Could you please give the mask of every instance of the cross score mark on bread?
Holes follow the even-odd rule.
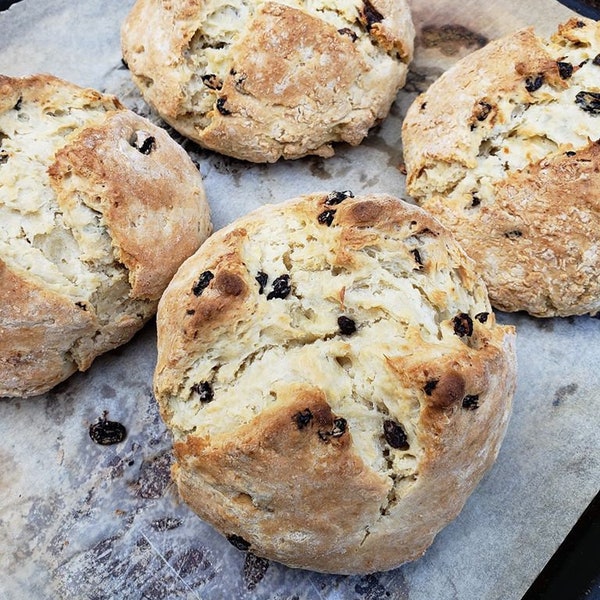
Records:
[[[406,0],[391,2],[387,0],[332,0],[269,2],[258,0],[211,0],[199,4],[186,0],[164,3],[157,0],[138,0],[123,26],[122,41],[124,58],[143,96],[170,125],[203,146],[242,159],[258,162],[273,162],[280,158],[295,158],[309,154],[332,156],[332,142],[359,143],[375,123],[386,116],[399,88],[404,84],[413,50],[414,30]]]
[[[366,572],[390,568],[423,554],[436,532],[456,515],[470,492],[493,461],[507,423],[515,376],[513,328],[497,326],[483,285],[471,263],[445,229],[419,209],[387,196],[374,195],[355,198],[348,192],[312,195],[260,209],[217,232],[183,265],[162,298],[158,314],[158,358],[154,388],[164,419],[174,433],[177,464],[173,474],[183,498],[205,519],[227,535],[242,540],[254,553],[294,566],[341,573]]]

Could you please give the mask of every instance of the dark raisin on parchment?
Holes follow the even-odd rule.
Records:
[[[110,445],[122,442],[126,437],[126,429],[121,423],[114,421],[109,421],[107,418],[108,412],[104,411],[103,415],[99,418],[97,422],[89,426],[89,434],[91,439],[96,443],[102,445]]]

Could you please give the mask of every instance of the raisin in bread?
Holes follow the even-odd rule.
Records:
[[[421,555],[442,527],[454,518],[496,456],[507,425],[515,379],[514,329],[497,324],[484,287],[472,264],[447,231],[421,209],[385,195],[354,197],[347,192],[308,195],[279,205],[264,206],[214,234],[180,269],[158,305],[158,357],[154,385],[162,416],[173,433],[176,463],[172,472],[182,497],[199,515],[235,542],[256,554],[293,566],[334,573],[362,573],[389,569]]]
[[[189,0],[138,0],[121,28],[123,56],[145,100],[175,129],[205,147],[238,158],[256,162],[273,162],[281,157],[290,159],[310,154],[332,156],[332,142],[360,143],[372,126],[386,116],[399,88],[404,85],[413,50],[414,29],[406,0],[319,0],[313,3],[290,0],[279,2],[260,0],[235,0],[225,3],[215,0],[200,3]]]
[[[600,24],[586,19],[573,19],[559,27],[557,33],[549,40],[538,38],[532,29],[525,29],[493,42],[458,62],[411,105],[403,125],[404,156],[407,169],[407,189],[418,202],[451,229],[485,278],[493,305],[502,310],[527,312],[542,317],[596,313],[600,308]]]
[[[74,85],[46,74],[22,78],[0,77],[0,396],[25,396],[43,393],[76,371],[87,369],[96,356],[125,342],[155,313],[160,295],[182,261],[193,253],[210,232],[210,218],[200,175],[189,157],[164,131],[124,108],[116,98]]]

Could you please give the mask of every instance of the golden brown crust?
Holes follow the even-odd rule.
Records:
[[[549,66],[556,71],[556,62],[552,62],[546,50],[541,46],[532,28],[527,28],[503,39],[490,42],[486,47],[467,56],[460,61],[460,66],[448,70],[437,80],[429,93],[425,92],[415,99],[404,121],[402,133],[405,163],[407,170],[407,187],[412,190],[419,189],[417,180],[424,170],[442,161],[459,164],[467,168],[475,168],[478,148],[485,134],[485,126],[492,128],[497,120],[494,98],[510,97],[517,104],[524,104],[531,98],[524,84],[526,77],[538,74],[541,64],[546,72]],[[489,102],[493,112],[481,122],[477,117],[482,115],[482,102]],[[475,130],[472,125],[480,125]]]
[[[378,519],[380,505],[388,495],[385,479],[371,471],[353,451],[349,432],[335,436],[335,417],[321,390],[301,387],[283,390],[277,406],[237,429],[235,439],[226,434],[222,442],[216,439],[207,444],[192,436],[174,447],[179,466],[174,473],[182,496],[200,515],[223,532],[244,532],[244,539],[263,553],[277,556],[280,561],[299,567],[306,566],[299,559],[295,537],[309,538],[310,549],[318,556],[334,555],[345,549],[338,558],[340,566],[347,560],[344,555],[360,545],[365,532],[359,529],[353,532],[340,524],[347,520],[353,523],[369,523]],[[214,516],[213,490],[220,491],[219,502],[223,504]],[[309,423],[302,425],[301,417],[308,410],[312,416]],[[211,487],[197,485],[194,480],[203,477]],[[313,473],[312,485],[306,485],[306,473]],[[285,522],[287,531],[281,531],[281,522]],[[348,494],[352,494],[353,502],[348,504]]]
[[[22,274],[14,272],[0,259],[0,373],[0,396],[26,389],[28,395],[42,393],[77,370],[77,365],[69,351],[76,341],[91,329],[95,329],[99,325],[93,314],[61,295],[47,290],[33,282],[26,280]]]
[[[408,111],[403,127],[404,156],[407,169],[407,190],[451,230],[480,268],[495,307],[513,312],[523,310],[537,316],[563,316],[598,312],[600,308],[600,288],[597,275],[600,271],[598,189],[600,122],[591,103],[600,83],[600,70],[593,60],[600,50],[600,25],[584,19],[574,19],[561,26],[552,40],[540,40],[530,28],[493,42],[459,62],[417,99]]]
[[[414,31],[408,7],[404,1],[367,3],[337,0],[313,7],[297,2],[283,4],[259,0],[236,7],[235,14],[212,2],[199,4],[186,0],[166,4],[153,0],[138,0],[123,25],[122,36],[123,53],[134,80],[147,100],[167,122],[183,134],[208,148],[243,159],[258,162],[273,162],[281,158],[296,158],[308,154],[333,155],[332,143],[342,141],[357,145],[376,122],[386,115],[398,89],[404,84],[413,49]]]
[[[439,196],[427,200],[426,207],[441,218],[452,229],[460,230],[458,236],[473,258],[484,270],[490,294],[498,308],[509,311],[525,310],[537,316],[564,316],[594,312],[600,308],[600,282],[597,276],[600,260],[596,249],[600,244],[600,211],[594,191],[600,189],[600,145],[595,142],[571,156],[565,154],[547,159],[512,174],[496,186],[495,207],[483,206],[474,218],[457,218]]]
[[[0,314],[0,362],[7,367],[0,371],[0,396],[23,396],[43,393],[75,371],[87,369],[97,355],[126,342],[154,313],[161,293],[182,261],[194,252],[210,231],[210,219],[199,173],[185,152],[162,130],[124,108],[116,98],[76,86],[47,74],[23,78],[1,77],[0,132],[0,252],[3,304]],[[17,126],[26,119],[28,128]]]
[[[164,130],[149,126],[148,121],[129,111],[122,111],[110,114],[100,126],[87,128],[74,140],[55,154],[55,161],[48,169],[59,204],[74,201],[76,191],[87,196],[87,200],[94,209],[102,213],[120,261],[128,270],[133,297],[157,300],[181,263],[196,250],[209,232],[208,212],[201,189],[198,185],[199,175],[192,170],[189,157],[181,147],[175,144]],[[151,150],[148,154],[141,153],[134,145],[135,136],[141,134]],[[173,198],[174,189],[178,195]]]
[[[173,473],[183,498],[205,519],[226,535],[241,537],[253,552],[293,566],[336,573],[362,573],[391,568],[422,555],[438,531],[456,514],[496,455],[507,424],[515,378],[514,330],[496,325],[484,288],[471,263],[445,229],[423,211],[388,196],[371,195],[353,199],[348,193],[316,194],[259,209],[217,232],[182,266],[162,297],[157,318],[158,354],[154,385],[163,418],[174,433],[176,463]]]

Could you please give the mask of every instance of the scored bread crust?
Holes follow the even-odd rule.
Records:
[[[307,195],[278,205],[264,206],[213,234],[180,268],[160,301],[157,317],[158,354],[154,386],[162,417],[174,435],[174,479],[185,502],[238,546],[294,567],[337,573],[364,573],[393,568],[422,554],[442,527],[454,518],[496,456],[507,425],[515,382],[514,328],[496,324],[484,285],[467,257],[446,229],[422,210],[387,195],[350,196],[349,192]]]
[[[282,2],[236,0],[232,2],[177,0],[167,3],[157,0],[138,0],[122,26],[122,46],[124,59],[145,100],[175,129],[205,147],[241,159],[257,162],[274,162],[282,157],[290,159],[312,154],[328,157],[333,154],[332,142],[359,144],[373,125],[386,116],[398,90],[404,85],[413,50],[414,29],[406,1],[375,0],[363,2],[355,0],[324,0],[313,5],[293,0]]]
[[[498,309],[510,311],[524,310],[536,316],[545,317],[595,313],[600,309],[600,211],[598,207],[600,184],[600,40],[600,24],[586,19],[573,19],[560,26],[549,41],[537,37],[531,27],[497,40],[461,60],[415,100],[406,115],[402,132],[408,192],[448,227],[476,263],[487,285],[492,303]]]
[[[86,370],[96,356],[129,340],[155,312],[160,295],[182,261],[191,255],[210,232],[210,218],[200,175],[186,153],[164,131],[122,106],[116,98],[74,85],[49,75],[38,75],[22,78],[0,77],[0,396],[27,396],[43,393],[77,370]]]

